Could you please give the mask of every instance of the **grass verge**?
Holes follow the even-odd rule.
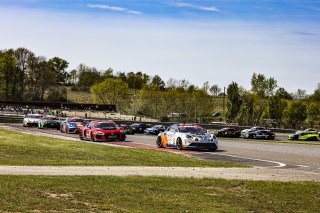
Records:
[[[50,137],[37,136],[6,130],[0,128],[0,165],[38,165],[67,166],[71,165],[78,166],[165,166],[206,167],[246,167],[246,166],[229,162],[200,160],[195,158],[161,151],[133,148],[128,148],[108,146],[99,145],[91,143],[87,143],[50,138]]]
[[[73,177],[67,176],[0,176],[0,210],[12,212],[95,212],[318,212],[320,208],[320,183],[306,182],[279,182],[249,181],[214,179],[173,178],[161,177],[138,177],[134,176],[122,177],[78,176]]]

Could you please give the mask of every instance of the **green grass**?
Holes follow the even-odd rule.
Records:
[[[13,131],[5,130],[0,128],[0,165],[59,165],[64,166],[71,165],[88,166],[92,165],[99,166],[162,166],[211,167],[246,167],[243,165],[219,161],[211,161],[201,160],[191,157],[165,152],[153,150],[107,146],[84,142],[63,140],[40,136],[35,136]]]
[[[237,180],[207,179],[152,177],[138,177],[134,176],[118,177],[84,176],[0,176],[0,211],[18,212],[75,212],[189,212],[311,212],[319,212],[320,206],[320,183],[308,182],[284,182],[245,181]]]

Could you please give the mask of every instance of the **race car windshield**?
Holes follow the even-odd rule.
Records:
[[[203,128],[188,127],[182,127],[184,128],[179,128],[179,132],[185,133],[198,134],[202,134],[206,133],[206,130],[202,129]]]
[[[99,123],[94,126],[95,128],[108,129],[116,129],[116,125],[112,123]]]

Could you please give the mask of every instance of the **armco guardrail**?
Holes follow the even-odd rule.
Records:
[[[22,123],[23,121],[23,117],[21,116],[2,116],[1,114],[0,119],[0,123]]]

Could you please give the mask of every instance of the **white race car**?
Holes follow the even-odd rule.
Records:
[[[260,130],[266,130],[266,128],[258,126],[254,126],[254,127],[249,128],[251,129],[245,129],[241,131],[241,137],[245,139],[248,139],[249,137],[249,133]]]
[[[202,128],[201,126],[188,124],[174,124],[166,129],[164,132],[160,133],[157,137],[156,143],[159,148],[171,147],[175,147],[180,150],[183,149],[207,149],[211,151],[218,149],[218,141],[215,135]]]
[[[25,115],[25,116],[23,120],[23,125],[24,127],[31,126],[38,126],[38,124],[43,115],[41,114],[29,114]]]

